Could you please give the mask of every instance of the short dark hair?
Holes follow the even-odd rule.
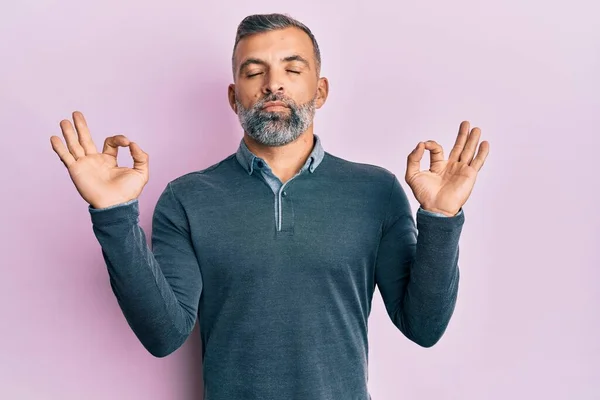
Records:
[[[233,51],[234,54],[240,40],[246,37],[254,34],[292,27],[298,28],[305,32],[312,41],[316,66],[317,75],[319,75],[321,66],[321,57],[319,47],[316,39],[311,31],[306,25],[286,14],[273,13],[269,14],[257,14],[248,16],[243,19],[238,26]],[[234,76],[236,75],[234,56],[232,54],[232,65]]]

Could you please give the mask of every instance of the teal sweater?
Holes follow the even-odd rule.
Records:
[[[94,231],[108,269],[111,286],[128,323],[144,347],[156,357],[165,357],[185,343],[198,318],[201,332],[205,400],[367,400],[368,358],[367,325],[374,289],[378,287],[392,322],[407,338],[421,346],[430,347],[442,337],[454,310],[459,282],[458,243],[464,219],[462,209],[455,217],[442,217],[418,210],[415,224],[408,200],[396,176],[384,168],[347,161],[322,150],[320,138],[315,135],[315,146],[303,169],[283,185],[272,173],[266,162],[251,154],[242,140],[237,152],[208,168],[181,176],[168,183],[153,212],[151,248],[139,223],[138,199],[103,209],[89,208]]]

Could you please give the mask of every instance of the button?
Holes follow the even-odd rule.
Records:
[[[283,197],[286,197],[287,195],[286,191],[283,191],[282,194]]]
[[[264,163],[262,161],[258,161],[257,164],[258,168],[262,168],[264,167]]]

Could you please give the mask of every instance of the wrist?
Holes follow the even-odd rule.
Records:
[[[421,205],[421,208],[425,211],[427,211],[433,213],[441,214],[447,217],[453,217],[457,215],[460,210],[460,207],[459,209],[454,211],[455,210],[450,211],[444,210],[438,208],[425,206]]]
[[[106,209],[111,208],[131,202],[131,201],[135,199],[125,199],[121,200],[116,200],[107,202],[91,203],[90,204],[92,208],[97,209]]]

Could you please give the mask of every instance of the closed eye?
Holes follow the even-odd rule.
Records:
[[[296,74],[300,74],[302,72],[293,70],[288,70],[288,72]]]

